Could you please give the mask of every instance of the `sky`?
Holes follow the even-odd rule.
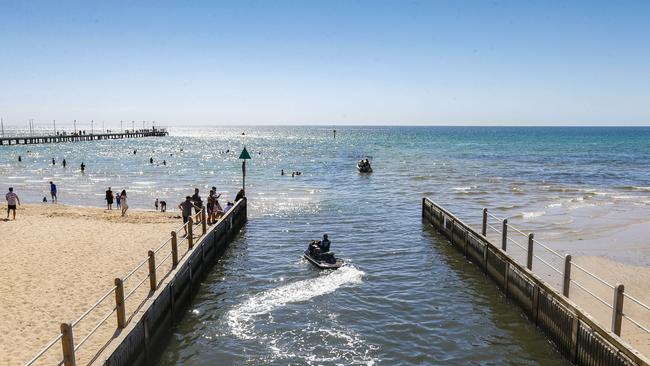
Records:
[[[134,1],[59,1],[0,0],[0,115],[6,125],[42,124],[101,121],[113,126],[121,120],[156,121],[156,125],[289,125],[650,125],[650,1],[403,1]]]

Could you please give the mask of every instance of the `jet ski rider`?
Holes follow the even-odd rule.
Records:
[[[333,259],[333,255],[329,252],[331,243],[327,237],[327,234],[323,235],[323,240],[313,240],[309,246],[309,254],[316,259],[320,260],[324,260],[329,262]]]

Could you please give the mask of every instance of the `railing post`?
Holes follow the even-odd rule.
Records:
[[[529,233],[528,238],[528,242],[527,263],[527,268],[532,271],[533,258],[534,252],[533,254],[534,239],[534,235],[533,233]]]
[[[68,323],[62,323],[60,326],[62,336],[61,341],[62,341],[63,361],[63,366],[75,366],[76,364],[73,335],[72,325]]]
[[[571,259],[572,259],[571,255],[567,254],[566,256],[565,254],[564,274],[563,285],[563,295],[569,298],[569,294],[571,275]]]
[[[507,251],[507,236],[508,220],[506,219],[503,220],[502,229],[502,247],[503,251]]]
[[[621,334],[621,329],[623,312],[624,290],[624,285],[619,283],[615,285],[614,292],[613,305],[612,324],[611,331],[618,336],[622,335]]]
[[[115,291],[116,305],[117,325],[118,329],[124,328],[126,324],[126,316],[125,305],[124,292],[123,281],[119,278],[115,278],[115,287],[116,285]]]
[[[201,217],[202,231],[202,235],[205,235],[207,231],[207,219],[206,208],[204,205],[201,210]]]
[[[187,233],[188,245],[188,249],[192,249],[193,247],[193,238],[193,228],[194,222],[192,217],[190,215],[190,221],[189,219],[186,225],[187,225]]]
[[[482,230],[481,232],[483,236],[486,236],[487,230],[487,223],[488,215],[487,216],[488,210],[489,209],[485,208],[483,210]]]
[[[178,255],[177,238],[177,234],[174,230],[171,233],[171,238],[172,258],[172,265],[174,269],[178,264]]]
[[[156,270],[155,257],[155,253],[151,250],[149,250],[148,253],[149,275],[150,283],[150,287],[151,291],[155,291],[157,286]]]

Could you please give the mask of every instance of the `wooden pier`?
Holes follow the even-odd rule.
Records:
[[[0,137],[0,146],[5,145],[45,144],[48,143],[60,143],[86,141],[105,140],[150,137],[163,137],[169,134],[167,130],[163,128],[157,128],[153,129],[132,130],[116,133],[92,133],[88,134],[84,133],[58,133],[54,135],[24,136]]]

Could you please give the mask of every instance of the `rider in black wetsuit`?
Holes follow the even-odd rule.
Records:
[[[330,251],[330,246],[331,242],[328,239],[328,235],[326,234],[324,234],[323,239],[320,243],[319,247],[321,252],[322,253],[326,253]]]

